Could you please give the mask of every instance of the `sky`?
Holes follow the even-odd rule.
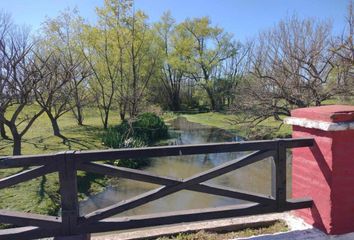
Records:
[[[281,19],[296,14],[302,17],[309,17],[322,20],[327,19],[332,21],[335,34],[341,33],[345,25],[345,17],[349,0],[135,0],[135,8],[142,10],[148,15],[151,22],[158,21],[163,12],[170,10],[172,14],[178,22],[182,21],[186,18],[209,16],[214,24],[233,34],[235,38],[242,41],[253,37],[260,31],[265,30],[275,25]],[[66,8],[78,8],[80,15],[92,22],[96,21],[95,12],[95,7],[103,5],[103,0],[0,0],[0,9],[10,13],[17,24],[25,24],[31,26],[33,31],[37,31],[46,17],[56,17],[58,13]]]

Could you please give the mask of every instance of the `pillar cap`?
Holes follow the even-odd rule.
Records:
[[[291,111],[291,115],[292,117],[303,118],[311,120],[317,120],[327,122],[350,122],[354,121],[354,106],[348,105],[330,105],[326,106],[314,107],[296,109]]]
[[[301,126],[301,127],[319,129],[325,131],[337,131],[354,130],[354,106],[346,105],[330,105],[326,106],[314,107],[296,109],[291,111],[291,117],[285,118],[284,123],[292,125]]]

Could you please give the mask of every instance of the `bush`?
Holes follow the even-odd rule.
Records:
[[[139,115],[136,120],[132,122],[132,130],[133,130],[132,134],[133,138],[140,139],[146,143],[148,145],[149,145],[159,140],[164,139],[168,137],[168,128],[162,119],[155,114],[153,113],[144,113],[140,115]]]
[[[102,138],[103,143],[107,146],[113,148],[133,148],[144,147],[152,144],[159,140],[163,139],[168,137],[168,128],[162,119],[153,113],[143,113],[134,120],[130,122],[125,121],[121,124],[114,127],[109,128],[104,134]],[[147,165],[148,161],[145,159],[122,159],[114,162],[115,165],[120,166],[132,168],[138,168]]]

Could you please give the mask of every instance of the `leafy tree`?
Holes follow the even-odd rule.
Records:
[[[179,33],[183,40],[179,46],[179,50],[186,53],[186,59],[190,66],[188,71],[192,79],[203,87],[206,92],[211,104],[211,109],[217,111],[221,107],[215,98],[217,89],[214,86],[214,81],[216,78],[216,69],[219,64],[232,57],[237,53],[237,48],[230,34],[226,33],[222,28],[212,26],[209,18],[205,17],[201,18],[189,19],[186,20],[178,26]],[[186,46],[189,46],[189,51],[185,51]]]
[[[161,62],[159,78],[158,84],[162,85],[164,91],[167,95],[169,109],[173,111],[181,111],[181,106],[180,92],[181,90],[182,82],[185,78],[187,66],[185,59],[181,50],[176,48],[181,40],[180,36],[177,33],[176,25],[175,21],[172,17],[170,12],[166,12],[162,17],[160,22],[155,25],[155,29],[158,37],[160,50]]]

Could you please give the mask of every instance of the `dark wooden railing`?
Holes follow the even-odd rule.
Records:
[[[8,177],[0,179],[0,189],[12,186],[44,175],[49,173],[58,172],[59,176],[61,203],[61,216],[57,217],[4,210],[0,210],[0,223],[13,224],[15,228],[0,230],[0,239],[30,239],[53,236],[68,236],[118,230],[123,230],[169,224],[259,214],[284,211],[311,207],[313,202],[309,199],[286,199],[286,149],[313,146],[313,139],[280,139],[278,140],[255,141],[194,145],[152,147],[148,148],[93,151],[69,151],[56,154],[29,156],[0,157],[0,169],[25,167],[29,169]],[[79,209],[77,183],[77,170],[79,170],[162,185],[161,187],[102,209],[90,213],[84,216],[79,216]],[[114,166],[98,162],[102,161],[131,158],[171,156],[231,152],[241,152],[251,152],[241,158],[229,161],[219,166],[185,179],[158,176],[147,172]],[[243,200],[251,203],[196,210],[190,210],[129,217],[110,218],[115,215],[182,190],[187,190]],[[272,156],[275,166],[275,197],[262,195],[205,183],[209,180],[262,160]]]

